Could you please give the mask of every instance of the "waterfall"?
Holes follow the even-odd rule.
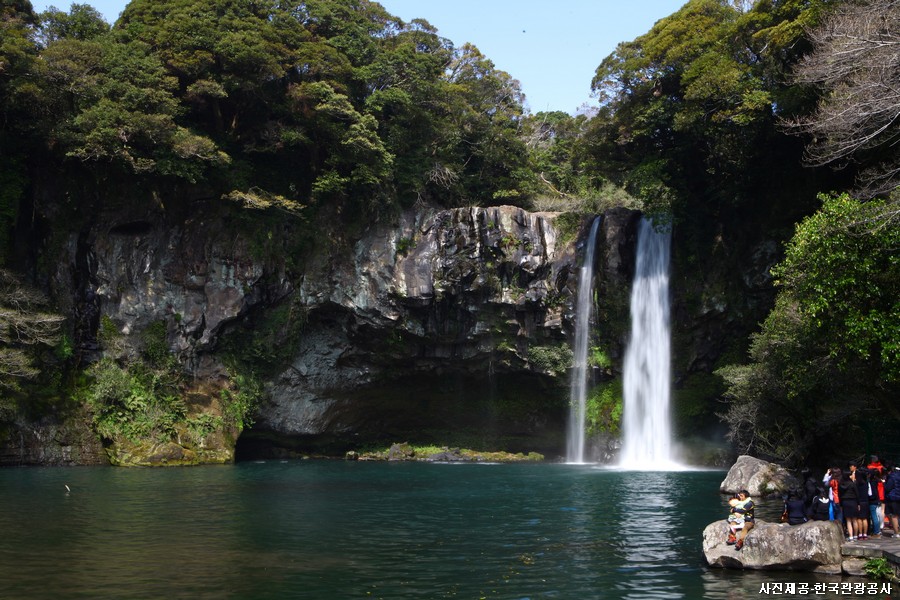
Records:
[[[583,463],[585,451],[585,419],[588,371],[588,347],[593,301],[593,276],[597,234],[602,217],[598,216],[593,221],[585,248],[583,263],[579,273],[575,320],[575,341],[573,350],[574,358],[570,394],[570,413],[568,427],[567,449],[566,460],[570,463]]]
[[[673,458],[669,407],[671,390],[670,377],[669,272],[671,235],[669,231],[658,231],[648,219],[642,219],[638,234],[636,267],[630,302],[632,322],[630,340],[624,361],[623,444],[620,461],[621,466],[632,469],[667,470],[678,467]]]

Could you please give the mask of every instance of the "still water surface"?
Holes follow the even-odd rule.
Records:
[[[157,469],[83,468],[0,468],[0,599],[66,598],[362,599],[637,599],[760,598],[760,582],[810,582],[838,580],[804,574],[727,572],[705,568],[700,545],[703,527],[727,513],[717,489],[724,472],[621,472],[580,465],[542,464],[484,465],[479,464],[359,463],[336,461],[278,461],[215,467]]]

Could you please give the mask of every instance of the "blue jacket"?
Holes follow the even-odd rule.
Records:
[[[894,469],[889,475],[885,481],[884,486],[886,499],[897,502],[900,501],[900,470]]]

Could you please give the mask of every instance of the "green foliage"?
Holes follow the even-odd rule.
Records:
[[[900,228],[882,216],[895,211],[900,200],[878,200],[862,203],[845,194],[837,197],[823,196],[823,208],[801,223],[787,248],[784,262],[772,271],[777,284],[798,303],[799,317],[814,328],[817,335],[826,346],[829,358],[836,360],[840,368],[847,369],[856,361],[871,362],[886,381],[900,382],[900,253]]]
[[[40,43],[45,46],[62,39],[73,39],[85,41],[96,39],[108,33],[110,26],[96,9],[87,4],[72,3],[69,13],[60,10],[53,6],[39,15],[40,23]]]
[[[792,171],[798,175],[783,175],[786,181],[804,181],[798,170],[800,155],[798,146],[785,141],[776,119],[810,105],[809,98],[795,92],[788,73],[807,47],[804,28],[814,24],[826,2],[757,2],[748,11],[721,0],[691,0],[675,13],[657,22],[649,32],[620,46],[598,66],[592,85],[602,105],[597,115],[586,124],[581,145],[583,166],[625,187],[628,192],[644,201],[648,212],[674,212],[678,219],[695,221],[705,213],[717,215],[719,208],[759,201],[751,190],[768,187],[773,172]]]
[[[603,349],[597,346],[592,346],[589,350],[588,361],[589,365],[603,369],[608,369],[612,366],[612,362],[607,353],[603,351]]]
[[[12,248],[10,234],[17,218],[20,204],[24,197],[28,181],[24,172],[23,157],[18,156],[13,152],[3,152],[4,158],[3,163],[0,167],[0,267],[7,262],[7,257]],[[5,148],[5,144],[0,141],[0,150],[13,150]]]
[[[54,350],[58,359],[64,361],[71,359],[74,355],[74,347],[72,338],[64,332],[60,337],[58,342]]]
[[[505,451],[481,450],[466,448],[451,448],[447,446],[427,445],[408,443],[399,444],[403,456],[407,456],[406,460],[426,460],[433,455],[441,453],[446,453],[456,456],[460,460],[476,462],[537,462],[542,461],[546,458],[538,452],[529,452],[525,454],[521,452],[513,453]],[[378,446],[380,447],[368,447],[361,450],[360,455],[366,460],[387,460],[390,454],[391,447]],[[484,443],[478,446],[484,447]]]
[[[97,333],[97,338],[98,340],[104,348],[110,348],[114,341],[118,339],[121,335],[119,330],[112,318],[105,314],[100,317],[99,327]]]
[[[897,343],[900,335],[900,262],[895,251],[900,243],[900,232],[876,218],[891,206],[883,200],[863,204],[844,195],[825,198],[823,208],[800,224],[787,249],[785,260],[774,271],[781,287],[774,308],[750,343],[750,364],[729,366],[716,371],[725,379],[729,404],[722,416],[729,425],[731,437],[742,452],[763,452],[789,462],[801,462],[808,454],[826,446],[832,453],[861,434],[857,429],[858,420],[864,418],[880,421],[900,419],[893,404],[900,381],[900,356]]]
[[[16,2],[4,1],[0,6],[0,71],[3,75],[4,85],[0,87],[0,108],[5,113],[11,110],[15,112],[23,108],[23,103],[29,96],[29,82],[27,78],[34,66],[37,48],[33,38],[37,19],[30,2]],[[5,122],[0,131],[7,128]]]
[[[219,409],[197,411],[197,406],[187,404],[191,397],[178,363],[169,351],[165,321],[154,322],[140,332],[141,352],[138,357],[121,352],[123,340],[109,317],[101,319],[101,330],[98,336],[103,342],[108,354],[85,370],[85,380],[79,384],[76,395],[91,411],[94,428],[102,438],[115,446],[142,445],[148,443],[175,442],[183,446],[202,445],[208,436],[222,432],[231,435],[252,424],[252,416],[263,394],[262,385],[256,377],[235,372],[229,373],[229,384],[221,390]]]
[[[585,220],[584,216],[578,213],[572,212],[564,212],[556,217],[553,222],[554,226],[557,230],[558,236],[558,242],[563,245],[574,239],[583,225]]]
[[[327,140],[333,150],[323,166],[323,170],[312,184],[312,197],[315,202],[351,198],[366,198],[370,205],[364,206],[368,210],[377,212],[378,204],[385,201],[384,187],[390,174],[393,158],[378,135],[377,122],[374,116],[358,112],[347,96],[338,92],[326,82],[310,82],[291,88],[291,98],[299,106],[303,106],[312,117],[316,127]]]
[[[863,568],[867,576],[872,579],[889,581],[894,579],[894,573],[890,562],[885,557],[881,557],[877,558],[872,558],[867,560],[864,565]]]
[[[414,237],[402,237],[397,239],[396,246],[396,256],[404,256],[408,254],[411,249],[415,248],[416,243]]]
[[[178,397],[179,380],[170,374],[154,371],[137,364],[125,369],[110,358],[103,358],[88,369],[90,384],[80,392],[91,410],[95,429],[104,438],[111,441],[123,439],[136,443],[143,440],[168,441],[176,434],[176,424],[184,419],[186,412],[185,404]]]
[[[108,36],[94,36],[90,39],[65,37],[50,43],[42,53],[38,80],[44,87],[39,102],[52,117],[42,124],[48,128],[48,134],[59,140],[66,156],[86,162],[114,166],[136,174],[172,175],[192,182],[202,178],[209,167],[226,165],[231,161],[211,139],[195,133],[178,122],[183,112],[176,95],[180,86],[177,79],[169,74],[152,46],[142,42],[120,43]]]
[[[207,413],[203,413],[195,416],[190,417],[186,420],[187,428],[193,439],[200,441],[204,440],[208,436],[223,429],[224,419],[220,416]]]
[[[223,416],[225,425],[238,431],[253,425],[253,415],[263,397],[263,388],[261,383],[254,375],[231,372],[230,377],[232,387],[223,389],[221,393],[221,398],[223,406]]]
[[[34,32],[37,19],[29,2],[2,2],[0,6],[0,157],[0,260],[0,266],[8,264],[8,256],[12,248],[11,232],[28,186],[28,161],[30,154],[29,139],[33,125],[29,114],[38,90],[33,75],[38,63]]]
[[[555,346],[545,345],[533,345],[528,348],[528,360],[536,370],[555,376],[559,376],[563,374],[572,366],[573,356],[571,348],[565,342]]]
[[[612,208],[623,207],[635,210],[643,210],[652,206],[652,203],[646,203],[638,197],[633,196],[624,188],[607,181],[601,181],[598,187],[589,187],[585,185],[579,188],[571,209],[586,214],[600,214]]]
[[[142,331],[141,336],[143,344],[143,354],[147,361],[151,366],[158,367],[165,366],[171,356],[167,339],[167,330],[165,321],[160,320],[154,322],[149,325]]]
[[[678,432],[685,435],[697,434],[698,428],[717,422],[714,412],[716,407],[709,399],[720,398],[724,390],[722,378],[712,373],[699,372],[691,374],[683,379],[680,386],[673,390],[674,419]]]
[[[621,378],[613,380],[593,387],[587,397],[585,416],[587,435],[593,435],[601,433],[618,434],[620,430],[623,411],[623,391]]]
[[[246,192],[235,190],[221,196],[225,200],[237,203],[244,208],[258,211],[275,210],[297,217],[302,215],[305,206],[296,201],[285,197],[281,195],[271,193],[257,187],[253,187]]]
[[[295,5],[265,0],[133,0],[112,30],[88,4],[73,4],[68,12],[50,8],[38,18],[27,4],[3,5],[0,70],[5,75],[1,95],[0,147],[6,158],[9,139],[26,164],[13,160],[0,167],[0,182],[10,183],[34,164],[62,167],[84,186],[75,202],[90,200],[98,211],[109,200],[107,181],[135,178],[156,188],[176,183],[203,184],[208,193],[237,201],[247,208],[278,208],[294,213],[307,206],[359,223],[387,216],[420,200],[452,205],[524,202],[533,178],[519,133],[523,98],[518,83],[469,44],[457,49],[424,20],[403,23],[376,3],[359,0],[318,0]],[[22,185],[0,185],[0,217],[13,215],[23,191]]]
[[[237,370],[244,372],[257,372],[264,375],[272,375],[278,373],[291,358],[307,321],[307,309],[299,303],[287,300],[267,310],[249,317],[246,326],[233,329],[226,334],[223,343],[223,352],[230,363],[238,366]]]

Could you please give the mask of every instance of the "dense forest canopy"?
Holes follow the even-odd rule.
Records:
[[[739,449],[799,462],[851,412],[877,422],[900,419],[893,402],[900,382],[900,265],[898,261],[898,105],[896,92],[900,3],[890,0],[693,0],[605,58],[599,57],[592,84],[599,104],[591,114],[526,113],[520,84],[471,44],[454,45],[425,20],[402,21],[371,0],[133,0],[111,26],[87,3],[37,14],[28,0],[0,0],[0,250],[4,283],[26,279],[40,286],[46,275],[13,241],[34,227],[33,214],[55,215],[50,227],[79,227],[112,200],[107,188],[178,189],[263,211],[281,209],[308,222],[325,213],[351,227],[417,206],[511,205],[587,213],[623,203],[673,218],[685,265],[701,263],[730,236],[789,238],[784,261],[775,271],[778,294],[769,316],[745,346],[750,354],[718,370],[726,386],[724,418]],[[42,380],[41,369],[83,369],[41,294],[23,286],[21,295],[2,290],[0,391],[12,413],[28,395],[26,381]],[[66,182],[65,199],[57,205],[35,193],[35,182],[49,172]],[[65,378],[57,378],[45,394],[67,396]]]
[[[55,9],[36,16],[27,2],[4,2],[4,77],[5,132],[27,134],[50,158],[103,177],[123,174],[198,182],[245,191],[255,187],[301,202],[347,202],[373,214],[423,198],[452,204],[481,202],[499,195],[515,200],[523,195],[516,180],[526,163],[522,142],[516,135],[522,115],[522,97],[516,81],[500,71],[472,45],[456,48],[425,21],[403,23],[373,2],[316,1],[301,3],[172,0],[130,3],[111,30],[90,6],[74,4],[69,15]]]

